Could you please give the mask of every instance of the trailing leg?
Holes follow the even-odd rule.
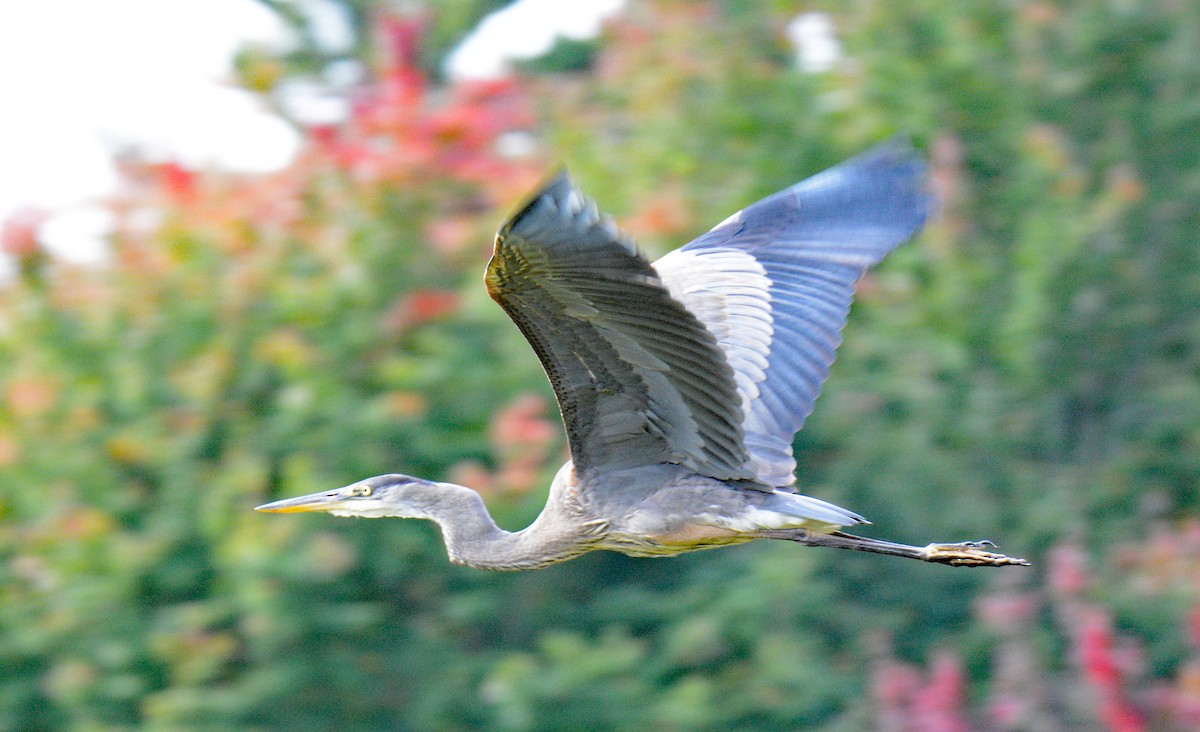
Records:
[[[811,546],[822,546],[885,554],[956,566],[984,566],[1029,565],[1025,559],[1008,557],[1002,554],[986,551],[985,547],[995,547],[991,541],[985,541],[938,544],[930,544],[924,547],[918,547],[848,534],[843,532],[820,533],[803,529],[785,529],[756,532],[761,538],[783,539]]]

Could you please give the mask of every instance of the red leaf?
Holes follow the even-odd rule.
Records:
[[[0,232],[0,251],[17,258],[26,258],[36,255],[40,249],[38,238],[38,229],[48,216],[45,212],[30,208],[18,209],[6,219]]]

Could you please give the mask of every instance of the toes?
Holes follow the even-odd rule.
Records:
[[[966,542],[955,544],[933,544],[926,547],[924,553],[926,561],[947,564],[954,566],[1000,566],[1011,565],[1026,566],[1030,563],[1025,560],[983,550],[984,546],[996,546],[988,540],[980,542]]]
[[[951,558],[948,563],[954,566],[1004,566],[1008,565],[1023,566],[1029,566],[1029,562],[1021,558],[1015,558],[1000,554],[985,552],[980,552],[976,555]]]
[[[996,548],[996,544],[990,540],[984,539],[983,540],[971,541],[967,541],[958,543],[941,545],[948,547],[958,547],[966,549],[982,549],[986,547]]]

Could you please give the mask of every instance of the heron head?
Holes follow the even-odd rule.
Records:
[[[399,474],[390,474],[369,478],[335,490],[321,492],[277,501],[256,507],[257,511],[284,513],[303,512],[327,512],[336,516],[426,518],[427,514],[421,507],[430,487],[437,488],[437,483]]]

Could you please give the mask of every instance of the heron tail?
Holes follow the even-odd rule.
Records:
[[[777,509],[790,515],[828,525],[831,531],[843,526],[859,524],[870,524],[865,518],[849,510],[820,499],[801,494],[776,492],[781,504]]]

